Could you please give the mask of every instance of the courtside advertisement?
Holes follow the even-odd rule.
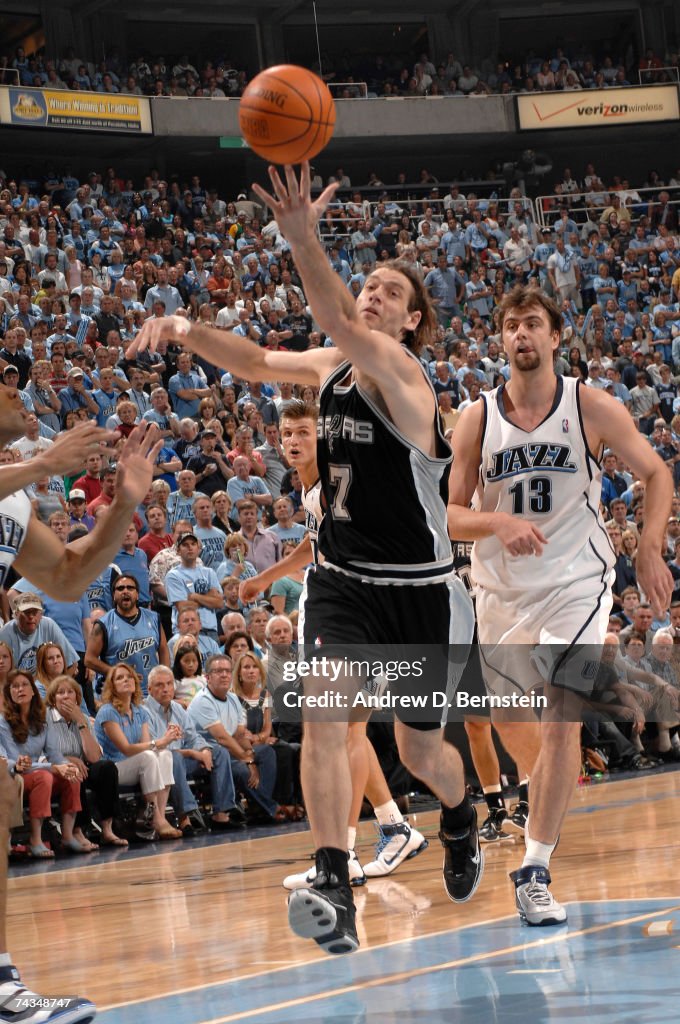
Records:
[[[0,88],[0,123],[5,124],[27,126],[129,133],[136,134],[150,134],[152,129],[149,99],[132,95],[93,93],[63,90],[35,89],[19,87]]]
[[[639,88],[620,88],[600,90],[584,90],[569,92],[554,92],[520,95],[516,97],[519,130],[550,130],[560,128],[604,127],[625,124],[678,120],[680,116],[677,84]]]

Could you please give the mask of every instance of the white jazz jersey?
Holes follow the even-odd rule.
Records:
[[[27,531],[32,512],[30,501],[24,491],[18,491],[0,500],[0,586],[5,586],[7,575],[22,547]]]
[[[601,489],[601,469],[595,457],[589,452],[580,408],[579,383],[576,379],[557,376],[554,404],[541,424],[529,433],[507,419],[504,406],[504,385],[482,396],[485,412],[479,480],[473,503],[475,509],[485,512],[505,512],[535,523],[547,540],[541,556],[511,556],[494,535],[474,543],[472,555],[472,577],[476,587],[495,592],[544,590],[551,586],[562,588],[588,580],[609,581],[614,563],[614,553],[599,512]]]
[[[305,526],[310,536],[315,564],[319,563],[318,538],[318,532],[324,514],[321,504],[321,483],[318,479],[315,484],[307,490],[303,486],[301,498],[302,504],[305,511]]]

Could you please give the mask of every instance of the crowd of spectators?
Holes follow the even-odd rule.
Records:
[[[0,84],[63,90],[92,91],[111,94],[123,94],[154,96],[185,96],[230,97],[240,96],[248,82],[246,72],[234,66],[231,60],[224,56],[199,62],[194,65],[186,53],[167,60],[163,55],[155,54],[147,58],[141,53],[130,63],[123,60],[115,49],[106,59],[94,61],[81,58],[70,48],[62,59],[50,59],[41,52],[29,55],[22,47],[18,47],[13,57],[0,56]]]
[[[337,99],[385,96],[462,96],[595,89],[679,81],[680,53],[670,47],[662,57],[650,48],[637,60],[631,49],[623,54],[572,52],[558,47],[546,54],[529,53],[522,58],[488,57],[477,63],[451,52],[434,61],[423,51],[414,62],[394,54],[378,54],[366,59],[350,54],[324,54],[322,66],[308,62],[330,84]],[[129,63],[115,50],[104,60],[93,61],[79,57],[71,48],[62,59],[48,59],[42,51],[31,55],[19,46],[13,56],[0,56],[0,84],[19,84],[28,87],[80,90],[155,96],[240,96],[248,82],[248,73],[223,56],[201,61],[184,53],[167,58],[161,54],[141,54]]]
[[[272,642],[292,648],[301,579],[288,576],[245,608],[239,599],[239,582],[268,568],[304,537],[300,479],[287,463],[278,432],[280,414],[294,397],[315,401],[315,389],[272,381],[247,381],[170,345],[128,359],[125,351],[147,317],[179,315],[248,337],[255,345],[299,351],[333,343],[317,329],[286,241],[262,207],[241,194],[232,202],[199,180],[165,182],[151,169],[139,190],[111,167],[82,181],[51,168],[40,182],[3,177],[0,184],[0,368],[4,385],[18,389],[26,411],[25,434],[0,453],[0,463],[31,459],[50,449],[55,435],[88,418],[126,438],[140,418],[157,424],[164,438],[150,491],[138,509],[114,562],[76,603],[59,602],[10,575],[0,596],[6,625],[0,629],[0,672],[6,716],[0,741],[9,761],[24,775],[39,766],[44,776],[27,788],[34,854],[50,856],[40,830],[53,788],[61,796],[67,849],[88,851],[89,776],[95,792],[105,843],[124,842],[111,825],[119,785],[139,785],[144,796],[143,832],[170,839],[194,833],[200,813],[189,778],[208,773],[213,829],[241,827],[245,799],[251,820],[296,820],[302,813],[299,783],[299,731],[277,728],[263,682]],[[334,204],[319,226],[331,265],[356,296],[373,266],[397,256],[421,272],[437,308],[438,331],[420,357],[433,382],[444,426],[453,432],[461,410],[510,375],[494,316],[497,305],[515,282],[530,282],[556,297],[564,316],[563,343],[554,367],[623,403],[680,486],[680,238],[678,223],[679,172],[655,180],[644,200],[624,179],[603,185],[590,163],[580,179],[565,168],[539,230],[526,197],[481,198],[454,185],[440,189],[426,170],[430,193],[417,203],[404,198],[398,184],[371,202],[340,167],[333,176],[351,199]],[[680,491],[668,523],[667,554],[679,599],[655,622],[637,585],[634,554],[645,517],[644,489],[614,452],[605,454],[602,505],[617,559],[611,632],[622,632],[625,656],[635,661],[640,640],[646,660],[642,676],[630,676],[609,712],[601,707],[592,743],[612,747],[612,764],[635,767],[678,758],[677,661],[680,646]],[[84,534],[107,512],[115,491],[114,449],[108,462],[94,453],[78,478],[46,476],[29,489],[34,509],[64,543]],[[164,816],[166,804],[175,811],[177,829]],[[590,201],[571,204],[585,189]]]

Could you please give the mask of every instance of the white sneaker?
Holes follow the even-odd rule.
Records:
[[[426,849],[429,843],[419,832],[404,821],[393,825],[378,825],[379,833],[379,839],[376,845],[376,854],[374,860],[364,866],[365,877],[381,877],[391,874],[404,860],[409,859]]]
[[[312,865],[307,872],[294,874],[285,877],[283,881],[283,887],[289,890],[293,890],[310,887],[313,883],[316,876],[316,865]],[[354,850],[348,851],[348,864],[350,885],[355,887],[363,885],[366,881],[366,876],[362,867]]]
[[[0,1022],[21,1022],[21,1024],[89,1024],[96,1017],[96,1007],[88,1000],[75,997],[56,998],[39,996],[25,988],[21,982],[15,967],[0,967]]]
[[[520,918],[530,925],[537,926],[545,926],[563,923],[567,918],[566,910],[551,894],[548,887],[552,879],[547,868],[530,865],[511,873],[510,877],[515,885],[515,899]]]

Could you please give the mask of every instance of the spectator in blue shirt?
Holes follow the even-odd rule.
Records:
[[[180,418],[197,416],[201,399],[212,395],[211,390],[200,375],[191,368],[191,357],[187,352],[183,352],[178,355],[176,362],[177,372],[169,379],[168,390],[175,413]]]

